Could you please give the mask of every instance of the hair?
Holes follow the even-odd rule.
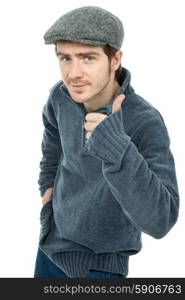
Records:
[[[102,46],[102,47],[105,54],[107,55],[109,62],[111,62],[111,60],[115,55],[118,50],[112,47],[107,44],[108,45]],[[122,69],[122,67],[121,62],[118,68],[115,72],[115,81],[116,79],[119,83],[119,79]],[[62,40],[61,41],[65,43],[65,42],[69,42],[68,41]],[[56,51],[56,43],[55,45],[55,53]]]
[[[108,56],[109,62],[111,62],[111,60],[115,55],[118,50],[108,45],[104,45],[106,46],[103,46],[104,53]],[[121,62],[118,68],[115,72],[115,78],[119,83],[119,79],[122,69],[122,67]]]

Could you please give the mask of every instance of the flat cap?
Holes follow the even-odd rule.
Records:
[[[108,11],[102,8],[94,6],[84,6],[70,11],[59,18],[48,30],[45,34],[44,37],[45,44],[56,44],[57,41],[62,40],[72,41],[92,45],[102,46],[105,45],[109,45],[118,50],[120,49],[123,41],[124,36],[124,32],[123,25],[119,18]]]

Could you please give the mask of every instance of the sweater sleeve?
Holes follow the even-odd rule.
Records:
[[[141,125],[136,121],[134,132],[134,139],[137,143],[132,141],[130,136],[126,134],[124,127],[122,110],[113,113],[106,118],[96,127],[91,136],[86,142],[85,145],[90,154],[102,160],[102,169],[103,175],[114,197],[118,202],[126,215],[137,229],[156,238],[163,238],[176,222],[178,216],[179,204],[179,199],[175,168],[173,156],[170,150],[170,141],[166,127],[160,113],[152,109],[150,111],[143,113]]]
[[[62,154],[61,142],[60,139],[58,128],[57,121],[55,117],[54,109],[51,100],[51,95],[43,108],[42,114],[42,118],[44,127],[42,142],[41,144],[42,158],[40,162],[40,170],[38,182],[39,185],[40,195],[43,196],[47,188],[52,187],[53,187],[59,161]]]

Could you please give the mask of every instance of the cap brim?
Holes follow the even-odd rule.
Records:
[[[98,46],[103,46],[107,44],[107,42],[102,41],[98,41],[85,39],[81,39],[69,38],[65,39],[65,38],[61,36],[55,36],[57,35],[53,36],[44,37],[45,44],[55,44],[59,41],[62,40],[75,42],[80,43],[92,45],[96,46],[100,45]]]

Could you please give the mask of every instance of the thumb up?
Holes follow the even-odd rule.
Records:
[[[123,94],[121,94],[117,96],[112,105],[112,113],[113,113],[121,109],[122,102],[124,101],[125,97],[125,95]]]

